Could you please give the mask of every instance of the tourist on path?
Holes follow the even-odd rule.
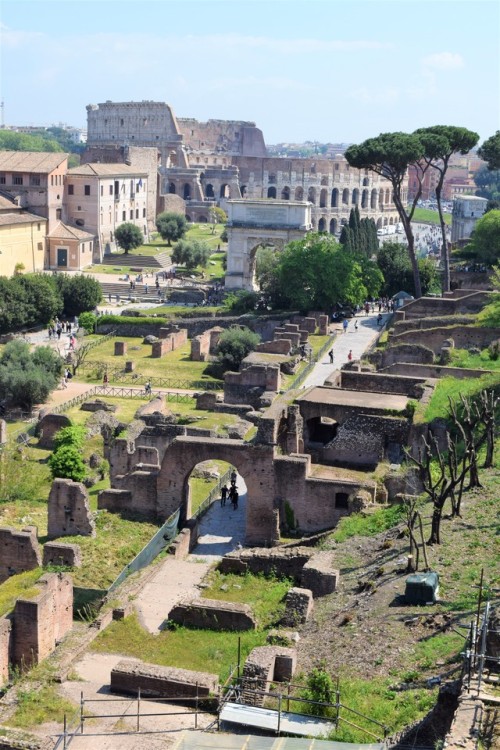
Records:
[[[348,361],[352,361],[353,357],[352,350],[350,350],[348,354]]]
[[[221,489],[221,506],[224,507],[226,503],[227,493],[228,493],[228,489],[226,484],[224,484]]]
[[[346,333],[348,328],[348,321],[346,317],[343,321],[343,332]]]
[[[330,362],[332,365],[334,361],[334,356],[333,349],[331,349],[328,354],[329,354]]]

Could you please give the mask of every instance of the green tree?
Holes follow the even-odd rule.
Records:
[[[217,345],[217,356],[219,365],[225,370],[238,371],[242,361],[249,353],[255,349],[260,341],[260,336],[246,327],[233,326],[222,332]]]
[[[0,279],[0,333],[7,333],[17,330],[25,325],[27,318],[27,299],[26,290],[18,286],[13,286],[12,279],[2,276]]]
[[[30,410],[36,404],[45,402],[49,394],[57,385],[63,364],[59,356],[49,347],[39,347],[31,354],[29,344],[23,341],[15,340],[6,345],[0,357],[0,391],[8,401],[14,405]]]
[[[161,234],[162,239],[167,240],[168,246],[171,246],[172,241],[177,241],[183,238],[187,230],[187,222],[185,216],[181,214],[173,212],[163,212],[156,217],[156,223],[157,231]]]
[[[496,170],[489,170],[487,166],[483,166],[474,174],[474,181],[478,188],[476,195],[487,198],[491,201],[500,201],[500,169]]]
[[[476,260],[489,266],[493,266],[499,263],[500,257],[500,210],[493,210],[488,212],[477,221],[470,242],[464,250],[463,255],[467,257],[475,258]]]
[[[119,247],[120,247],[124,250],[125,254],[128,254],[130,250],[134,249],[142,245],[144,241],[143,235],[139,227],[130,222],[125,222],[117,227],[115,231],[115,239]]]
[[[486,140],[478,150],[478,155],[487,162],[488,169],[493,170],[500,170],[500,129],[496,133]]]
[[[443,270],[442,279],[442,285],[444,293],[450,291],[450,267],[449,250],[446,235],[446,225],[442,208],[442,193],[445,179],[451,157],[455,154],[467,154],[477,143],[479,139],[478,134],[466,128],[448,125],[439,125],[416,130],[415,134],[421,139],[425,147],[425,152],[423,158],[424,163],[437,171],[439,175],[435,190],[441,229],[441,261]]]
[[[95,332],[96,325],[97,321],[97,316],[90,312],[83,312],[79,317],[79,326],[85,330],[86,334],[91,334]]]
[[[425,152],[424,144],[418,136],[399,132],[381,134],[377,137],[369,139],[357,145],[350,146],[345,153],[345,157],[350,165],[359,169],[369,169],[387,179],[391,183],[393,191],[393,200],[401,220],[408,242],[408,252],[414,277],[414,284],[417,298],[421,296],[421,285],[415,247],[415,242],[411,222],[417,203],[420,198],[422,190],[421,185],[424,174],[429,167],[421,163]],[[407,212],[404,202],[404,191],[406,174],[410,164],[416,167],[419,186],[412,204]]]
[[[53,478],[66,478],[78,482],[83,480],[86,475],[86,468],[81,454],[81,450],[73,445],[64,445],[50,455],[48,462]]]
[[[212,234],[215,234],[215,229],[217,224],[225,224],[227,220],[227,215],[225,211],[221,208],[216,206],[211,206],[209,213],[210,221],[212,225]]]
[[[176,245],[171,256],[172,262],[185,267],[190,270],[197,266],[206,267],[209,258],[212,251],[207,242],[196,240],[181,240]]]
[[[58,274],[55,278],[59,291],[62,297],[64,314],[69,317],[79,316],[80,314],[94,310],[102,299],[102,291],[100,283],[92,277],[84,274],[73,275],[65,274]]]
[[[62,298],[56,285],[53,277],[40,273],[17,275],[10,281],[15,288],[22,289],[24,293],[24,312],[25,318],[24,325],[29,326],[33,326],[39,324],[46,324],[62,312],[63,306]]]
[[[385,242],[377,253],[377,264],[382,273],[384,281],[382,288],[383,294],[391,297],[400,291],[405,291],[415,296],[414,280],[410,261],[406,249],[398,242]],[[418,263],[423,295],[438,290],[440,281],[438,270],[434,261],[427,259],[419,259]]]
[[[316,667],[311,670],[307,677],[307,687],[303,694],[305,699],[322,703],[335,703],[335,687],[331,676],[323,667]],[[331,715],[332,708],[320,705],[308,705],[305,710],[309,713],[314,715],[325,716]]]
[[[70,425],[59,430],[54,437],[54,450],[58,450],[63,446],[72,446],[82,451],[86,437],[86,428],[82,425]]]

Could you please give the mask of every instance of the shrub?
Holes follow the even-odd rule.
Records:
[[[123,249],[126,255],[131,250],[143,244],[144,238],[140,229],[134,224],[130,222],[125,222],[117,227],[115,231],[115,239],[119,247]]]
[[[181,239],[173,250],[171,258],[174,263],[181,265],[188,269],[193,269],[197,266],[206,267],[211,251],[211,249],[207,242],[196,240],[183,240]]]
[[[57,432],[54,438],[54,447],[56,451],[65,446],[72,446],[81,450],[85,442],[86,434],[86,428],[82,425],[72,425],[61,429]]]
[[[500,355],[500,340],[497,340],[489,344],[488,350],[489,356],[492,361],[497,361]]]
[[[187,222],[185,216],[181,214],[173,212],[163,212],[156,217],[156,227],[163,240],[167,240],[168,245],[170,246],[172,241],[178,241],[184,236],[187,230]]]
[[[75,481],[82,481],[86,475],[86,468],[80,450],[73,445],[63,445],[49,457],[48,462],[51,472],[53,478],[66,478]]]
[[[59,274],[55,277],[57,286],[62,297],[64,309],[64,314],[69,317],[79,316],[82,314],[95,309],[102,299],[102,290],[98,281],[90,276],[82,274],[71,276],[67,274]]]
[[[0,357],[0,393],[14,405],[30,410],[34,404],[45,402],[49,394],[56,387],[63,363],[58,354],[48,347],[39,347],[31,354],[29,344],[23,341],[12,341],[6,345]]]
[[[309,700],[316,701],[320,703],[333,703],[335,700],[335,689],[331,675],[322,668],[317,667],[310,672],[307,678],[307,688],[304,692],[304,697]],[[322,716],[328,716],[332,709],[326,706],[306,704],[304,712]]]
[[[92,334],[95,330],[96,325],[97,321],[97,316],[90,312],[83,312],[79,317],[79,326],[83,328],[87,334]]]
[[[224,331],[220,336],[217,348],[218,361],[221,367],[225,370],[238,370],[242,361],[250,352],[254,350],[260,341],[260,336],[249,329],[250,328],[233,326]]]

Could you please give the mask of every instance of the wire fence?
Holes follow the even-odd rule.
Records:
[[[109,369],[105,364],[96,362],[87,362],[79,365],[78,370],[83,372],[94,373],[96,378],[101,379],[106,371],[109,380],[117,382],[124,382],[136,384],[140,384],[148,382],[154,387],[190,390],[219,391],[223,390],[224,382],[217,380],[193,380],[188,378],[176,379],[164,377],[150,376],[138,373],[130,372],[126,372],[122,369]]]

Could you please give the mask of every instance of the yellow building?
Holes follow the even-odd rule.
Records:
[[[45,252],[47,228],[47,219],[24,211],[11,199],[0,195],[0,275],[11,277],[18,269],[27,272],[43,271],[45,263]]]

